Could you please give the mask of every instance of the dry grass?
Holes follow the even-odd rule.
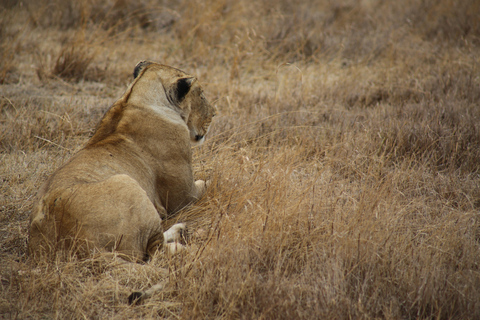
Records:
[[[81,318],[364,319],[480,319],[480,106],[480,3],[474,0],[380,1],[263,1],[196,0],[187,2],[123,1],[64,1],[3,1],[0,19],[0,318]],[[219,111],[205,145],[194,151],[196,177],[213,181],[206,197],[180,214],[179,220],[188,221],[192,230],[205,230],[203,236],[192,240],[188,253],[167,260],[160,253],[147,265],[119,266],[108,255],[80,261],[73,257],[34,266],[26,254],[28,219],[34,195],[48,176],[86,142],[103,113],[124,90],[136,62],[142,59],[158,60],[199,76]],[[168,267],[170,283],[164,291],[139,306],[129,307],[125,301],[131,290],[148,287],[164,278],[158,268]]]

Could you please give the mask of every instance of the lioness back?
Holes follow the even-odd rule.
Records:
[[[202,143],[216,112],[205,98],[201,87],[196,78],[180,70],[153,62],[142,61],[134,69],[134,79],[122,97],[113,104],[101,120],[94,134],[85,146],[51,176],[39,191],[31,216],[29,251],[35,256],[54,253],[60,249],[68,249],[85,256],[95,251],[117,251],[136,260],[145,260],[163,245],[164,240],[161,220],[201,197],[205,188],[203,181],[194,181],[192,167],[191,145]]]

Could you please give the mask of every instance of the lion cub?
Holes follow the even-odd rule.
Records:
[[[191,145],[202,143],[207,132],[215,111],[204,96],[202,89],[196,78],[172,67],[142,60],[134,69],[134,80],[122,97],[113,104],[101,120],[94,135],[80,151],[54,173],[40,189],[30,219],[29,252],[35,257],[67,249],[81,256],[87,256],[96,251],[115,251],[134,261],[146,260],[166,243],[177,241],[180,232],[185,228],[185,224],[177,224],[164,233],[160,221],[202,196],[205,190],[205,182],[201,180],[194,181],[191,164],[192,158]]]

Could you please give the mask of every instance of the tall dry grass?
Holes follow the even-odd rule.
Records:
[[[352,319],[476,319],[480,317],[480,213],[480,130],[480,75],[478,61],[480,54],[480,5],[476,0],[378,1],[228,1],[81,1],[8,1],[0,4],[0,169],[0,316],[6,318],[97,318]],[[36,191],[47,177],[85,143],[104,112],[122,93],[131,78],[132,67],[141,59],[154,59],[197,75],[219,111],[205,145],[194,150],[195,177],[213,181],[205,197],[179,214],[178,220],[187,221],[194,236],[185,254],[169,258],[159,253],[146,265],[119,265],[108,255],[82,260],[73,257],[33,265],[27,256],[28,218]],[[167,277],[170,281],[164,291],[139,306],[127,306],[126,300],[131,291],[150,286]],[[159,271],[161,267],[170,270],[167,276]]]

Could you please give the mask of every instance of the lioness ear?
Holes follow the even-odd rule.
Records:
[[[186,95],[187,95],[190,90],[192,85],[196,78],[192,77],[187,77],[189,78],[180,78],[177,82],[177,87],[176,91],[177,97],[177,101],[182,101]]]
[[[152,63],[153,62],[151,62],[144,60],[139,62],[138,62],[134,69],[133,73],[134,79],[136,79],[140,73],[144,68]]]

